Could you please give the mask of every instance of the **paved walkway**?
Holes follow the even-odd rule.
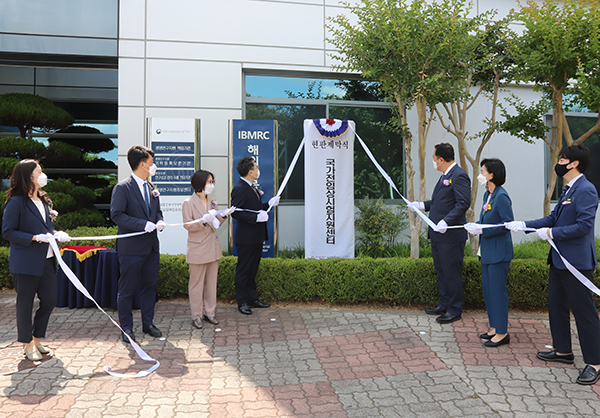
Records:
[[[544,416],[595,417],[600,415],[600,385],[582,386],[573,383],[583,363],[576,343],[576,365],[547,364],[534,358],[550,341],[546,315],[510,314],[511,345],[486,349],[476,336],[487,330],[485,314],[466,314],[462,321],[443,326],[436,323],[433,317],[417,311],[283,308],[256,309],[253,316],[243,316],[232,306],[218,306],[219,332],[208,324],[201,330],[192,329],[188,307],[185,303],[161,302],[157,305],[156,324],[166,336],[164,341],[142,336],[137,312],[135,332],[144,349],[162,364],[151,376],[135,379],[119,379],[107,375],[102,368],[107,365],[118,371],[132,373],[150,367],[121,342],[116,328],[95,309],[56,309],[53,314],[46,343],[55,353],[36,364],[23,358],[21,344],[15,343],[15,294],[0,294],[0,381],[0,417],[304,417],[537,417]]]

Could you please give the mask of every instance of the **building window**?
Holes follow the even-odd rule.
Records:
[[[246,95],[245,100],[245,119],[272,119],[278,121],[279,129],[278,145],[279,153],[278,168],[278,179],[280,184],[303,137],[303,123],[304,119],[329,118],[353,120],[356,124],[356,131],[367,145],[377,160],[395,182],[400,191],[403,187],[403,144],[400,136],[384,128],[384,124],[390,119],[392,113],[389,104],[383,101],[376,83],[360,80],[346,80],[322,78],[269,76],[249,74],[245,78]],[[399,199],[398,193],[394,192],[375,167],[357,141],[355,141],[354,154],[355,199],[370,198]],[[304,164],[299,162],[296,167],[282,196],[284,200],[299,201],[304,199]],[[302,154],[299,161],[303,161]]]

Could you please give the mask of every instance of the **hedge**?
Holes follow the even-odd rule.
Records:
[[[336,304],[354,304],[364,302],[387,302],[406,306],[417,305],[432,305],[438,303],[436,276],[432,258],[414,259],[410,258],[305,259],[274,259],[262,259],[257,277],[257,285],[263,301],[320,301]],[[548,266],[544,260],[516,259],[512,261],[507,285],[511,307],[523,309],[547,309]],[[188,295],[188,268],[184,255],[161,255],[157,293],[160,298],[169,298],[180,295]],[[466,308],[485,308],[481,285],[480,264],[477,258],[469,257],[464,260],[463,270],[465,303]],[[219,261],[218,296],[225,299],[235,299],[234,278],[237,257],[227,256]],[[12,287],[12,281],[8,269],[8,248],[0,246],[0,287]],[[596,283],[600,277],[600,269],[595,270]]]

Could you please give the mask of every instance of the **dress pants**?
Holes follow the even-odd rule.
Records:
[[[463,283],[462,270],[465,246],[466,241],[452,242],[432,242],[432,254],[435,268],[438,277],[437,281],[438,285],[439,302],[438,306],[446,310],[449,315],[458,315],[462,314],[463,300]]]
[[[154,311],[156,299],[156,291],[159,267],[159,253],[156,251],[152,251],[147,255],[131,255],[118,253],[120,276],[118,282],[117,305],[120,325],[123,330],[133,330],[133,318],[132,313],[134,293],[136,287],[140,282],[140,308],[142,320],[142,325],[145,327],[153,325]]]
[[[57,285],[56,262],[55,257],[46,258],[43,276],[37,276],[18,274],[12,274],[15,289],[17,293],[16,306],[17,319],[18,341],[22,343],[30,343],[33,336],[37,338],[44,338],[51,313],[57,302]],[[36,292],[40,302],[32,323],[32,311]]]
[[[575,319],[583,357],[585,364],[600,365],[600,320],[597,309],[594,304],[592,292],[587,288],[567,270],[560,270],[551,265],[549,275],[549,319],[554,348],[561,353],[572,353],[569,310],[573,313]],[[579,270],[583,275],[593,281],[593,270]]]
[[[237,245],[238,259],[235,276],[235,285],[236,299],[239,307],[245,303],[252,303],[258,299],[255,279],[262,255],[263,243],[258,244],[247,244]]]
[[[490,327],[495,328],[496,333],[503,334],[507,333],[509,303],[508,294],[506,286],[507,278],[510,267],[510,261],[492,264],[481,264],[482,284],[488,317]]]
[[[201,318],[204,312],[209,318],[215,315],[217,291],[218,261],[202,264],[189,264],[189,272],[190,276],[188,290],[192,319]]]

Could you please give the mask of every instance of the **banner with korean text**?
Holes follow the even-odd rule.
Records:
[[[330,119],[306,119],[304,123],[305,157],[305,258],[324,258],[333,257],[354,258],[354,195],[353,150],[355,122]]]
[[[261,172],[260,177],[255,184],[261,195],[264,204],[277,193],[277,149],[278,125],[276,120],[230,120],[230,180],[229,191],[239,181],[240,177],[237,171],[237,163],[242,157],[247,156],[253,157]],[[272,210],[269,214],[269,218],[267,222],[268,240],[263,243],[262,258],[274,258],[277,253],[277,210]],[[237,248],[233,239],[237,221],[230,223],[229,237],[231,253],[237,257]]]

